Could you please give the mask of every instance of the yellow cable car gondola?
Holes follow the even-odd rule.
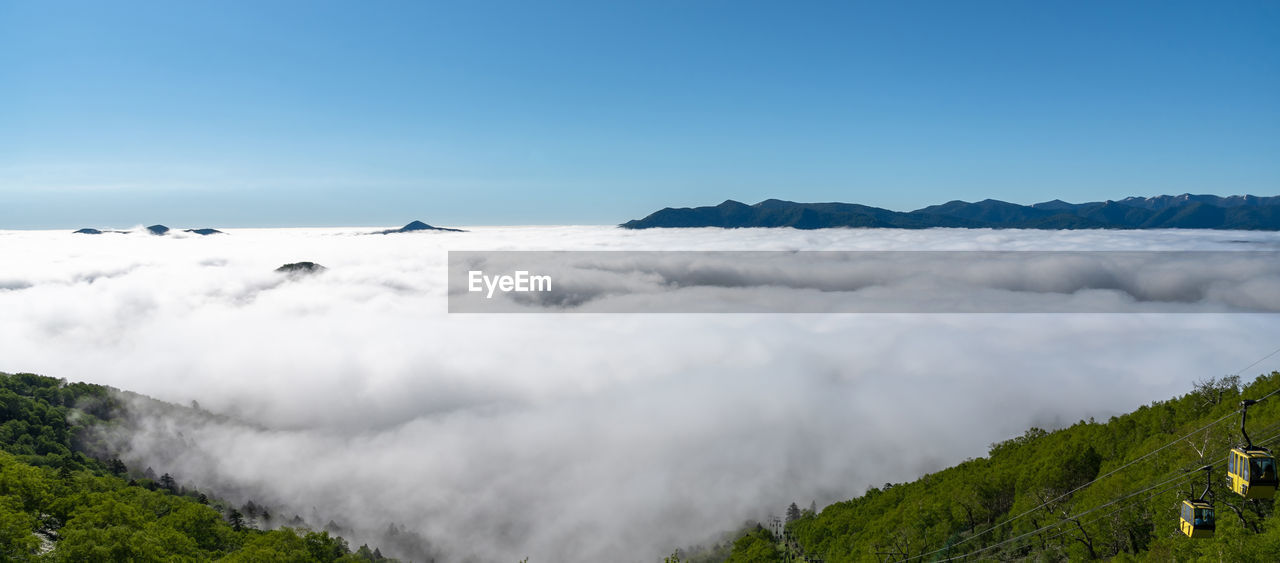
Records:
[[[1275,458],[1268,449],[1252,446],[1245,446],[1232,449],[1228,459],[1228,474],[1231,490],[1247,499],[1270,499],[1274,497],[1278,485]]]
[[[1206,497],[1212,499],[1211,490],[1210,473],[1213,466],[1209,465],[1200,469],[1206,471],[1206,487],[1200,498],[1195,500],[1187,499],[1182,502],[1179,523],[1179,529],[1185,535],[1192,538],[1213,538],[1216,526],[1214,507],[1211,500],[1206,501]]]
[[[1215,513],[1213,505],[1207,502],[1195,500],[1184,500],[1181,507],[1180,526],[1181,532],[1190,538],[1213,538],[1215,530]]]
[[[1247,407],[1257,402],[1253,400],[1243,400],[1242,405],[1241,431],[1246,444],[1232,449],[1227,459],[1227,470],[1230,489],[1247,499],[1272,499],[1280,482],[1278,481],[1276,459],[1268,449],[1253,445],[1245,429]]]

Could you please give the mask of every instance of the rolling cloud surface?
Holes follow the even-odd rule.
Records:
[[[393,521],[431,545],[416,552],[448,561],[649,561],[752,519],[780,513],[788,502],[824,504],[858,495],[869,486],[904,481],[985,452],[989,444],[1020,434],[1029,426],[1055,427],[1093,416],[1101,418],[1188,391],[1196,379],[1233,373],[1280,345],[1280,314],[1185,313],[1240,307],[1274,311],[1280,301],[1280,275],[1273,264],[1241,260],[1200,268],[1156,261],[1127,280],[1092,275],[1086,263],[1046,263],[1032,269],[973,268],[955,299],[1110,300],[1128,314],[716,314],[448,315],[447,254],[451,250],[798,250],[1277,251],[1280,233],[1184,231],[1092,231],[688,229],[629,231],[607,227],[478,227],[466,233],[362,234],[375,229],[238,229],[212,236],[0,231],[0,368],[106,384],[229,416],[218,420],[137,403],[139,433],[128,442],[128,461],[172,473],[183,482],[277,507],[277,514],[332,521],[373,542]],[[815,288],[872,291],[872,298],[916,301],[932,293],[924,271],[844,288],[817,267],[762,274],[757,270],[719,270],[723,283],[690,287],[680,270],[603,272],[601,280],[574,278],[584,292],[631,286],[630,300],[667,291],[691,307],[745,290],[801,301]],[[273,271],[281,264],[305,260],[329,267],[319,275],[289,277]],[[1280,367],[1274,358],[1240,375],[1246,378]]]

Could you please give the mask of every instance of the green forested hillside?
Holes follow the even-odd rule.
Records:
[[[1104,422],[1084,421],[1051,433],[1034,427],[1021,436],[992,446],[987,457],[974,459],[905,484],[889,484],[868,490],[863,496],[795,517],[786,525],[796,547],[785,552],[831,563],[850,561],[933,561],[968,560],[1065,561],[1104,559],[1123,561],[1280,561],[1280,517],[1273,513],[1273,500],[1246,500],[1227,489],[1224,465],[1229,448],[1241,442],[1239,404],[1242,398],[1269,398],[1249,408],[1248,429],[1254,443],[1275,448],[1280,442],[1280,392],[1280,373],[1271,373],[1241,388],[1237,377],[1201,381],[1185,396],[1158,402]],[[1193,540],[1178,533],[1178,506],[1183,498],[1201,495],[1206,475],[1195,469],[1212,463],[1212,489],[1218,524],[1215,538]],[[729,561],[784,561],[784,553],[763,529],[742,537],[735,545]]]
[[[1280,516],[1273,513],[1273,501],[1245,501],[1226,489],[1224,459],[1229,448],[1241,441],[1239,407],[1241,398],[1267,398],[1249,409],[1249,432],[1255,444],[1280,446],[1280,373],[1271,373],[1241,388],[1236,377],[1201,382],[1185,396],[1154,403],[1105,422],[1085,421],[1051,433],[1034,427],[1021,436],[992,446],[988,455],[904,484],[888,484],[815,512],[790,510],[786,547],[764,527],[748,528],[740,537],[692,560],[725,560],[737,563],[811,559],[828,562],[988,560],[1057,561],[1095,559],[1173,561],[1280,561]],[[90,428],[120,423],[124,407],[110,388],[31,375],[0,374],[0,561],[378,561],[382,554],[363,546],[353,552],[344,540],[329,533],[287,528],[259,531],[238,509],[181,485],[181,479],[125,467],[118,459],[88,456],[105,451]],[[1188,539],[1176,530],[1180,500],[1201,494],[1205,475],[1196,468],[1212,463],[1213,497],[1218,519],[1215,539]]]
[[[253,528],[253,516],[266,521],[266,514],[244,515],[237,508],[180,485],[180,478],[166,474],[156,479],[111,457],[103,461],[85,454],[105,451],[93,438],[101,433],[89,431],[93,426],[118,424],[124,409],[111,389],[101,386],[67,382],[37,375],[0,373],[0,561],[88,561],[135,562],[215,560],[236,562],[277,561],[297,562],[382,561],[381,553],[364,545],[353,553],[344,540],[325,531],[285,528],[268,531]]]

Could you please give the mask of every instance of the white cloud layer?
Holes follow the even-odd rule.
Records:
[[[1053,426],[1111,414],[1187,391],[1194,379],[1231,373],[1280,345],[1280,314],[933,315],[446,315],[446,251],[455,250],[1280,250],[1280,234],[1194,231],[734,230],[696,229],[629,231],[605,227],[480,227],[468,232],[354,236],[369,229],[231,230],[224,236],[74,235],[67,232],[0,231],[0,371],[28,371],[110,385],[236,417],[244,423],[152,416],[133,443],[134,459],[189,482],[356,528],[357,541],[396,522],[423,536],[446,561],[647,561],[752,518],[777,513],[790,501],[827,503],[860,494],[867,486],[906,480],[975,455],[1032,425]],[[280,264],[311,260],[330,268],[320,275],[288,279],[272,271]],[[1265,300],[1275,280],[1252,280]],[[1242,375],[1280,368],[1276,357]]]

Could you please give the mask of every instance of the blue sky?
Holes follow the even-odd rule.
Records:
[[[434,224],[620,223],[660,208],[776,198],[804,201],[846,201],[906,210],[955,199],[995,198],[1026,204],[1055,198],[1082,201],[1166,193],[1280,194],[1280,2],[735,2],[649,0],[641,2],[77,2],[0,0],[0,228],[62,228],[163,223],[173,226],[390,225],[421,219]]]

